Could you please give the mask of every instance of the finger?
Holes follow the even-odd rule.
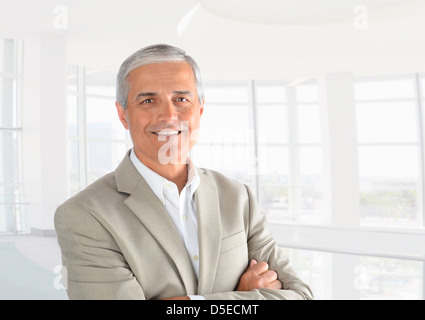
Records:
[[[283,288],[282,282],[278,280],[275,280],[270,283],[269,282],[268,288],[274,290],[278,290]]]
[[[249,271],[255,273],[253,274],[259,275],[263,274],[263,273],[268,271],[268,265],[266,262],[262,261],[263,262],[257,262],[253,264],[253,265],[249,267]]]
[[[270,283],[278,279],[278,275],[275,271],[271,270],[269,270],[260,275],[266,280],[266,281]]]
[[[249,267],[253,266],[253,265],[257,264],[257,261],[254,259],[253,258],[250,262]]]

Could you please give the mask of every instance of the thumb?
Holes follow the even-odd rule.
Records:
[[[253,266],[253,265],[257,264],[257,261],[254,259],[253,258],[250,262],[249,267]]]

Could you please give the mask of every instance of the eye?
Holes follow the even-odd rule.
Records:
[[[146,99],[140,102],[140,104],[146,104],[153,103],[153,99],[149,98],[151,99]]]
[[[189,100],[183,97],[179,97],[181,98],[177,98],[176,101],[179,102],[188,102]]]

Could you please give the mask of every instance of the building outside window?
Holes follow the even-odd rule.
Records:
[[[254,81],[234,83],[205,83],[206,103],[199,140],[193,151],[192,156],[197,165],[212,168],[249,185],[260,200],[263,210],[271,221],[303,221],[311,223],[317,223],[323,220],[323,211],[321,207],[322,193],[321,147],[318,90],[317,85],[312,81],[296,87],[287,86],[285,82],[261,82]]]
[[[403,227],[423,227],[423,162],[422,155],[420,110],[417,79],[415,75],[391,78],[362,79],[356,82],[355,89],[359,151],[359,161],[361,224],[372,226]]]

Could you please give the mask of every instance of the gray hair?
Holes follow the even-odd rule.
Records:
[[[204,97],[203,86],[199,67],[196,62],[191,56],[187,55],[185,51],[179,48],[164,44],[157,44],[140,49],[127,58],[121,65],[117,75],[116,90],[116,101],[121,104],[122,108],[125,110],[127,106],[128,93],[130,88],[127,78],[131,71],[141,66],[157,63],[174,62],[187,62],[192,68],[195,78],[199,102],[202,104]]]

